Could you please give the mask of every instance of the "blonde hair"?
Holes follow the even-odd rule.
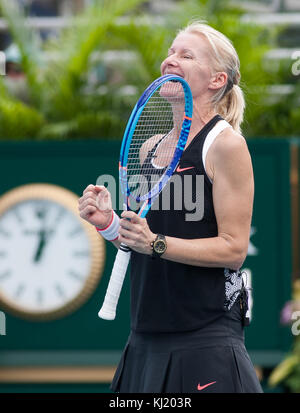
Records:
[[[178,34],[185,33],[191,33],[203,35],[208,41],[211,47],[212,52],[211,55],[213,69],[217,71],[222,71],[226,72],[228,76],[227,83],[214,94],[212,102],[216,110],[237,132],[241,133],[240,126],[243,121],[245,106],[245,101],[243,92],[239,85],[241,76],[240,73],[240,62],[236,51],[230,40],[225,35],[203,22],[195,21],[190,24],[185,28],[180,30]]]

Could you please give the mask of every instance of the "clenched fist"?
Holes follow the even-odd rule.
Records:
[[[100,228],[104,228],[108,225],[111,220],[112,215],[113,211],[112,208],[111,196],[109,192],[106,187],[102,186],[88,185],[86,189],[84,190],[81,198],[79,198],[78,205],[80,217],[84,219],[90,223]]]

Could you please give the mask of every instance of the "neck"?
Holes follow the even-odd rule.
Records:
[[[192,121],[189,135],[187,144],[198,134],[198,133],[213,117],[217,115],[216,110],[209,104],[204,104],[194,101]],[[175,107],[173,106],[173,116],[174,130],[177,131],[174,135],[177,139],[179,130],[181,128],[182,118],[184,111],[184,107],[180,106]]]
[[[191,128],[189,136],[189,140],[193,138],[204,126],[206,124],[215,116],[217,115],[217,113],[215,109],[210,105],[212,104],[206,105],[201,105],[194,102],[193,113]]]

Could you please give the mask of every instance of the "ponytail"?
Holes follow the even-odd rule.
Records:
[[[219,114],[231,125],[233,129],[239,133],[241,133],[240,125],[243,121],[244,112],[245,108],[245,101],[243,92],[239,85],[234,84],[232,88],[222,97],[220,101],[216,102],[216,109]]]

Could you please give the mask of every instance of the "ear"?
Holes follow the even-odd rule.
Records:
[[[218,72],[214,74],[213,74],[210,80],[209,87],[209,89],[213,89],[214,90],[222,88],[227,82],[228,76],[226,72]]]

